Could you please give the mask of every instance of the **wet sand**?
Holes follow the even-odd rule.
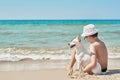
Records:
[[[16,68],[17,69],[14,69],[15,67],[12,69],[5,70],[4,69],[11,68],[13,67],[2,68],[0,68],[4,70],[2,70],[0,72],[0,80],[120,80],[120,59],[109,59],[109,61],[108,70],[106,75],[85,75],[78,78],[79,77],[75,78],[70,78],[67,74],[67,70],[65,68],[67,64],[68,60],[61,61],[61,60],[56,61],[50,60],[43,60],[41,63],[38,59],[38,61],[29,60],[25,60],[17,62],[0,62],[1,65],[6,64],[10,63],[9,64],[9,67],[11,63],[13,66],[18,65],[20,69]],[[28,65],[28,70],[27,67],[23,69],[23,65],[26,66]],[[35,67],[36,66],[42,66],[41,68],[39,68]],[[58,68],[58,66],[62,66],[60,65],[65,65],[63,66]],[[31,67],[30,69],[30,64],[32,65]],[[48,67],[42,67],[45,66],[46,66]],[[39,65],[37,64],[38,62],[39,64]],[[59,65],[57,66],[54,65]],[[33,68],[34,68],[35,69],[31,69]],[[35,65],[34,66],[34,67],[32,66]],[[20,68],[21,66],[22,68]]]

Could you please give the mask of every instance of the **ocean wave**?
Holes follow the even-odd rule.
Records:
[[[109,53],[108,58],[111,59],[120,59],[120,53]]]
[[[37,49],[39,48],[35,49],[29,48],[28,49],[22,48],[24,49],[11,48],[7,48],[5,49],[0,49],[0,61],[19,61],[25,59],[40,60],[47,60],[51,59],[54,60],[65,59],[69,59],[70,58],[69,53],[69,51],[67,50],[61,50],[55,49],[57,50],[51,50],[50,48],[44,49]]]
[[[8,48],[0,49],[0,61],[19,61],[27,59],[38,60],[63,60],[70,59],[71,57],[71,52],[73,52],[69,49],[65,47],[63,48]],[[120,53],[114,52],[116,53],[112,52],[109,52],[108,54],[108,58],[113,59],[119,58],[120,60]]]

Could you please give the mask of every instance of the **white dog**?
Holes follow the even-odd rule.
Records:
[[[82,70],[82,68],[85,68],[88,63],[89,65],[90,61],[90,54],[83,46],[81,42],[80,36],[79,35],[69,43],[70,48],[71,48],[75,47],[76,51],[75,58],[78,64],[78,69]],[[101,67],[99,63],[97,61],[96,68],[95,66],[92,70],[92,73],[96,74],[100,74],[101,72]]]

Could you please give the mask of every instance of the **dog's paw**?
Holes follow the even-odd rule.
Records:
[[[67,73],[68,76],[71,76],[73,73],[73,69],[69,69]]]
[[[76,73],[72,74],[74,75],[74,79],[80,79],[86,76],[86,73],[85,73],[81,71],[77,70]]]

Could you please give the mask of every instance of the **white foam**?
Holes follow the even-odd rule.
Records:
[[[120,53],[109,53],[108,56],[108,58],[115,59],[120,59]]]
[[[43,59],[59,60],[70,59],[71,55],[69,54],[71,53],[70,50],[65,49],[67,50],[48,50],[40,49],[36,50],[26,49],[22,49],[10,48],[6,48],[4,49],[0,49],[0,61],[19,61],[20,60],[29,58],[34,60]],[[120,59],[120,53],[109,53],[108,56],[108,58],[117,59],[115,58],[119,59],[118,58]]]
[[[66,54],[68,54],[68,50],[61,50],[55,51],[57,50],[53,51],[45,50],[42,49],[37,51],[33,50],[27,50],[12,48],[7,48],[5,49],[0,49],[0,60],[3,61],[17,61],[28,58],[35,60],[40,59],[57,59],[55,60],[62,59],[60,60],[65,59],[69,59],[70,57],[70,56]]]

